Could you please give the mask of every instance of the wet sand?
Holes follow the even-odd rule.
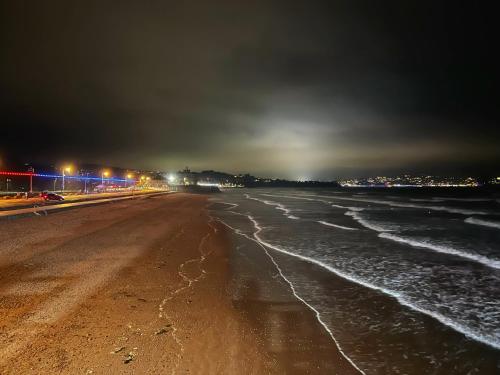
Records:
[[[348,374],[356,372],[340,353],[334,342],[310,310],[294,296],[265,252],[237,246],[224,226],[211,218],[206,210],[207,196],[174,194],[113,203],[51,214],[43,217],[31,217],[0,221],[0,374],[54,374],[193,373],[197,374],[328,373]]]

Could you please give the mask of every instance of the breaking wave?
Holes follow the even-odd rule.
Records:
[[[477,254],[470,253],[465,251],[446,246],[435,244],[429,241],[423,240],[417,240],[404,237],[390,233],[379,233],[378,237],[388,239],[396,242],[403,243],[409,245],[413,247],[422,248],[445,254],[452,255],[476,262],[480,263],[486,266],[493,268],[500,269],[500,260],[491,259],[485,256]]]
[[[266,200],[259,199],[251,196],[245,193],[245,197],[248,199],[255,200],[270,206],[274,206],[277,210],[283,211],[283,215],[288,218],[294,220],[299,220],[300,218],[296,216],[290,214],[291,212],[292,211],[282,204],[277,202]]]
[[[467,209],[457,208],[442,206],[436,206],[420,205],[408,203],[383,200],[380,200],[355,198],[332,196],[327,196],[311,195],[323,198],[330,198],[338,200],[342,200],[353,201],[383,205],[387,205],[393,207],[410,208],[423,209],[437,211],[442,211],[452,213],[467,215],[490,215],[491,213],[484,211],[480,211]]]
[[[470,218],[467,218],[463,221],[469,224],[479,225],[492,228],[500,229],[500,222],[489,221],[487,220],[479,219],[472,217],[468,217]]]
[[[252,216],[247,215],[248,219],[252,222],[257,231],[252,235],[259,243],[268,248],[281,253],[289,255],[310,263],[315,264],[329,271],[338,276],[362,286],[379,291],[387,295],[394,297],[400,304],[418,312],[422,313],[435,319],[441,323],[461,333],[470,338],[488,345],[495,348],[500,349],[500,342],[495,336],[486,336],[473,328],[456,321],[438,312],[421,307],[409,301],[402,293],[379,286],[344,272],[316,259],[295,253],[265,241],[260,235],[262,228]]]
[[[345,230],[359,230],[356,228],[348,227],[335,224],[324,221],[319,221],[317,222],[323,225],[337,228]]]
[[[377,232],[384,232],[393,231],[395,230],[391,227],[385,227],[378,224],[375,224],[370,222],[365,219],[357,212],[352,211],[348,211],[344,214],[347,216],[350,216],[356,221],[363,226],[369,229],[373,230]]]

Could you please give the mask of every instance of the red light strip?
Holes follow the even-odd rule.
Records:
[[[14,172],[4,171],[0,171],[0,175],[15,176],[33,176],[36,174],[29,172]]]

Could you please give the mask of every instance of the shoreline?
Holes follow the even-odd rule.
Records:
[[[44,217],[31,217],[0,223],[1,229],[13,236],[20,235],[21,226],[29,226],[28,235],[10,248],[0,241],[0,314],[1,374],[20,373],[146,373],[150,372],[235,373],[245,369],[245,373],[357,373],[342,356],[334,342],[309,308],[293,296],[290,286],[277,276],[277,270],[263,251],[247,248],[238,248],[223,225],[210,218],[206,210],[207,197],[179,194],[152,198],[140,202],[131,201],[62,212]],[[62,221],[67,224],[57,233],[38,233],[35,228],[43,220],[52,226]],[[89,251],[89,240],[100,250]]]
[[[290,281],[298,295],[314,308],[340,345],[356,365],[368,373],[390,373],[397,370],[417,374],[419,370],[448,372],[493,371],[498,365],[498,351],[494,347],[461,332],[447,320],[443,322],[425,311],[425,299],[419,309],[404,300],[401,295],[386,289],[352,262],[353,258],[370,269],[382,266],[387,258],[389,265],[392,254],[428,267],[434,262],[439,266],[444,259],[433,253],[409,249],[402,243],[386,244],[372,231],[363,229],[353,232],[338,228],[326,230],[318,220],[330,220],[335,223],[349,225],[342,211],[324,209],[323,201],[318,199],[318,203],[308,203],[315,200],[307,197],[307,204],[298,203],[285,194],[279,200],[252,202],[243,194],[228,195],[222,200],[215,200],[215,211],[240,236],[265,246],[276,260],[284,275]],[[285,219],[281,211],[302,212],[300,222]],[[458,269],[467,268],[463,261],[445,258],[447,264]],[[392,279],[382,280],[390,283]]]

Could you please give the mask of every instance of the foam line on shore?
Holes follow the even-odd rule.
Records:
[[[394,234],[384,232],[377,235],[381,238],[388,239],[397,242],[406,244],[412,246],[412,247],[423,248],[437,252],[452,255],[482,264],[488,267],[493,268],[500,269],[500,261],[498,260],[491,259],[485,256],[476,254],[469,253],[450,247],[434,244],[430,242],[414,240],[406,237],[399,236]]]
[[[488,220],[478,219],[473,217],[469,217],[464,220],[465,223],[483,226],[498,229],[500,229],[500,222],[486,221]]]
[[[339,229],[348,230],[359,230],[356,228],[348,227],[335,224],[324,221],[318,221],[318,223],[319,223],[326,226],[334,227]]]
[[[431,317],[450,328],[464,335],[469,338],[487,345],[496,349],[500,349],[500,341],[483,336],[473,331],[468,327],[456,322],[445,316],[439,313],[428,310],[415,305],[406,300],[403,295],[395,291],[378,286],[359,279],[313,258],[311,258],[282,249],[263,240],[259,236],[254,234],[257,242],[266,247],[275,251],[292,256],[307,262],[317,265],[342,278],[367,288],[377,291],[394,298],[403,306],[415,311]],[[252,238],[222,221],[218,219],[220,222],[234,231],[238,234],[250,239]],[[246,216],[253,222],[254,226],[259,224],[249,215],[245,215],[233,212],[240,215]]]
[[[280,276],[289,286],[293,295],[314,313],[318,321],[327,332],[334,342],[342,356],[361,374],[366,375],[366,373],[357,366],[352,360],[342,349],[339,343],[334,336],[331,330],[324,322],[319,311],[297,294],[294,286],[284,274],[276,261],[269,253],[266,246],[259,240],[257,235],[262,229],[254,219],[250,215],[246,215],[231,211],[230,212],[249,218],[252,222],[257,231],[253,233],[254,239],[240,230],[231,226],[219,218],[216,219],[237,234],[246,238],[256,243],[261,247],[277,269]]]

